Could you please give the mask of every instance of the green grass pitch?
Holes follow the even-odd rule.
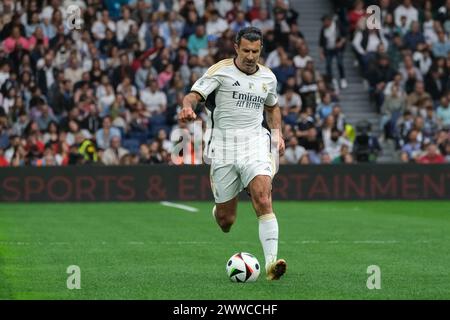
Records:
[[[249,202],[239,203],[237,221],[228,234],[222,233],[211,217],[211,203],[201,202],[184,203],[200,210],[193,213],[155,203],[43,204],[0,204],[0,299],[435,299],[450,299],[450,202],[408,202],[404,201],[374,202],[354,202],[275,202],[274,207],[277,214],[280,230],[279,256],[288,260],[288,271],[280,281],[269,282],[262,276],[254,283],[239,284],[230,282],[226,276],[225,265],[228,258],[236,252],[245,251],[256,255],[262,264],[264,260],[258,237],[258,224]],[[81,290],[70,290],[66,288],[67,268],[72,264],[81,268]],[[365,286],[369,275],[366,268],[371,265],[378,265],[381,270],[381,290],[370,290]]]

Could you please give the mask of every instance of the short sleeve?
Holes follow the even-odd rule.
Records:
[[[207,96],[217,88],[220,84],[220,80],[217,75],[210,75],[207,73],[200,78],[195,82],[191,89],[191,92],[196,92],[200,94],[202,96],[203,100],[206,100]]]
[[[265,105],[271,107],[275,106],[276,105],[278,101],[277,86],[277,82],[276,78],[274,78],[269,85],[269,91],[267,97],[265,101]]]

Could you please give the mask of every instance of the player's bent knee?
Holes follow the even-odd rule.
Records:
[[[228,216],[224,216],[218,219],[218,223],[221,228],[223,232],[229,232],[231,228],[235,221],[235,217],[234,216],[230,216],[226,215]]]
[[[255,204],[260,210],[264,210],[265,211],[269,210],[270,211],[272,205],[270,197],[268,195],[260,194],[254,198]]]

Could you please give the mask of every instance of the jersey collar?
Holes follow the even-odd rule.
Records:
[[[238,67],[236,63],[236,58],[237,57],[233,58],[233,62],[236,68],[243,73],[247,75],[252,75],[258,72],[259,71],[259,67],[258,63],[257,66],[256,71],[252,73],[248,73]]]

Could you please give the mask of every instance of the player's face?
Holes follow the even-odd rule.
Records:
[[[250,41],[246,39],[242,38],[239,46],[235,43],[235,49],[237,54],[238,66],[248,73],[252,73],[256,71],[258,61],[260,57],[261,51],[261,40],[255,41]]]

